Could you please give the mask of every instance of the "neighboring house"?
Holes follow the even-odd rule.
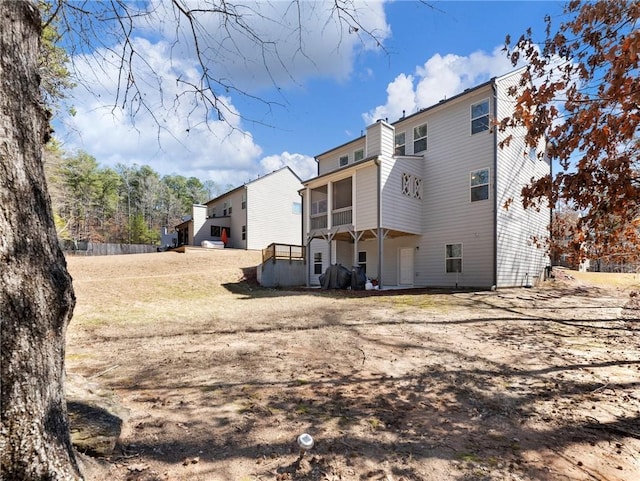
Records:
[[[227,246],[240,249],[256,250],[265,248],[271,243],[294,244],[299,245],[301,241],[301,199],[298,192],[301,186],[301,181],[289,167],[284,167],[227,192],[203,204],[194,204],[191,218],[175,227],[178,234],[178,245],[188,245],[201,246],[203,241],[218,241],[222,239],[222,233],[225,229],[228,240]]]
[[[178,244],[178,232],[169,233],[168,226],[163,226],[161,229],[161,234],[160,247],[176,247]]]
[[[544,247],[537,246],[533,239],[543,240],[548,236],[549,209],[523,209],[520,199],[522,187],[531,180],[550,173],[550,165],[544,153],[544,142],[536,149],[525,148],[523,132],[516,132],[509,146],[501,150],[497,144],[508,135],[494,127],[493,120],[509,116],[515,101],[506,94],[509,87],[517,85],[521,77],[520,70],[485,83],[393,123],[381,120],[368,127],[365,135],[317,156],[318,176],[303,182],[303,230],[308,262],[307,285],[316,285],[328,266],[339,263],[349,268],[358,265],[365,267],[367,276],[386,286],[478,287],[483,288],[534,285],[549,262]],[[503,207],[512,198],[509,208]]]

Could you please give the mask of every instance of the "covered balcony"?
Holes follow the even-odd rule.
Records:
[[[343,226],[351,226],[353,222],[352,176],[338,181],[333,182],[311,189],[311,206],[309,219],[311,232],[321,230],[325,231],[329,229],[334,230]]]

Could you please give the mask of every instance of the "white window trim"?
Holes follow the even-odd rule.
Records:
[[[359,149],[355,151],[354,152],[354,162],[364,159],[364,149],[362,148],[363,149]],[[356,155],[357,153],[361,153],[361,157],[360,159],[356,159]]]
[[[367,251],[358,251],[358,260],[357,265],[364,268],[365,273],[366,275],[367,265]],[[364,262],[361,262],[360,259],[360,255],[363,254],[364,254]]]
[[[491,105],[490,98],[486,98],[473,103],[472,103],[470,107],[470,118],[469,129],[470,135],[474,135],[491,129],[490,121],[491,109]],[[473,121],[481,118],[486,116],[489,120],[488,124],[488,128],[474,133],[473,130]],[[473,107],[486,102],[488,105],[487,113],[479,116],[473,117]]]
[[[322,252],[314,252],[314,258],[313,256],[314,262],[313,261],[314,270],[314,275],[321,275],[323,270],[323,257]],[[316,267],[318,265],[320,265],[320,274],[315,273]]]
[[[403,132],[396,132],[394,138],[394,153],[396,156],[395,152],[399,146],[403,146],[404,148],[404,154],[401,155],[406,155],[406,131],[401,131]],[[404,134],[404,144],[397,144],[397,138],[399,134]]]
[[[339,158],[339,166],[342,167],[346,166],[349,162],[349,158],[348,154],[344,155],[341,155]],[[343,164],[343,160],[347,160],[344,162]]]
[[[463,243],[459,242],[455,243],[449,243],[445,244],[445,268],[444,270],[446,274],[462,274],[464,269],[464,260],[463,262],[464,250]],[[460,245],[460,257],[447,257],[447,245]],[[451,272],[447,271],[447,260],[455,260],[460,259],[460,272],[455,271]]]
[[[413,141],[413,153],[416,154],[422,152],[426,152],[428,149],[428,124],[429,123],[425,122],[423,123],[418,125],[414,127],[413,128],[413,134],[415,134],[416,130],[417,129],[423,126],[425,127],[426,133],[423,137],[415,138],[414,136]],[[416,142],[421,140],[425,138],[425,149],[417,152],[415,150],[415,146]]]
[[[488,166],[483,168],[480,168],[469,171],[469,202],[472,203],[487,201],[491,199],[491,170]],[[474,201],[472,198],[472,189],[475,188],[487,185],[487,198]],[[488,177],[487,183],[480,184],[474,185],[471,184],[472,180],[472,175],[477,172],[487,170],[487,179]]]

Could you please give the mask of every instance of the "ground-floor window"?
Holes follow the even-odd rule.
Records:
[[[358,266],[364,269],[364,272],[366,272],[367,260],[367,255],[366,251],[361,251],[359,252],[358,253]]]
[[[230,228],[221,226],[211,225],[210,230],[211,237],[222,237],[222,231],[225,230],[228,237],[230,237]]]
[[[322,253],[317,251],[314,255],[314,274],[319,275],[317,274],[322,274]]]
[[[446,244],[446,253],[445,257],[446,263],[446,273],[458,273],[462,272],[462,244]]]
[[[243,225],[242,228],[241,237],[243,241],[246,240],[246,225]]]

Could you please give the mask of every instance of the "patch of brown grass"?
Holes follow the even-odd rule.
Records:
[[[626,290],[633,290],[640,289],[640,273],[616,273],[594,272],[582,272],[571,270],[565,270],[566,273],[572,276],[577,280],[583,283],[603,288],[616,288]]]

